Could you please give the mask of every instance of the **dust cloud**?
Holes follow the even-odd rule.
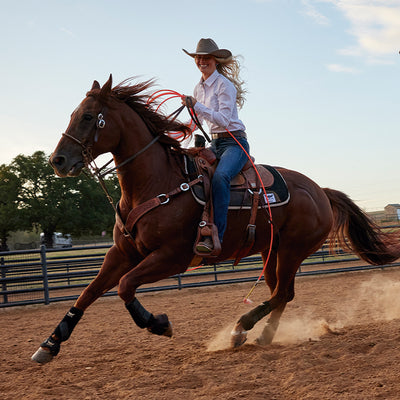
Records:
[[[282,317],[276,334],[273,343],[290,344],[307,341],[317,341],[326,333],[339,334],[348,327],[372,322],[387,321],[400,318],[400,282],[383,276],[376,276],[369,280],[362,282],[356,286],[343,298],[338,298],[336,304],[332,303],[332,309],[328,310],[329,317],[323,315],[321,310],[317,311],[316,306],[311,306],[299,308],[295,316],[285,312]],[[231,348],[231,331],[237,319],[230,325],[220,330],[208,344],[207,351],[217,351]],[[248,334],[247,343],[254,344],[257,337],[261,334],[266,318],[257,324]]]
[[[389,321],[395,319],[400,318],[400,282],[394,280],[383,276],[375,276],[369,280],[361,283],[346,300],[343,308],[343,312],[341,316],[341,320],[344,325],[352,325],[367,322]]]

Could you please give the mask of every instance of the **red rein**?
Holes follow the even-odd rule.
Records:
[[[256,282],[246,297],[243,299],[244,303],[251,303],[249,297],[257,284],[258,284],[265,271],[267,265],[271,255],[273,240],[273,231],[272,216],[271,209],[266,190],[264,186],[261,178],[250,156],[247,152],[239,142],[230,131],[225,129],[236,142],[245,153],[247,157],[250,161],[258,177],[261,184],[264,195],[265,200],[268,205],[268,210],[270,218],[270,223],[271,229],[269,251],[261,273]],[[158,111],[161,106],[168,101],[174,98],[184,98],[185,96],[175,91],[171,90],[164,90],[155,91],[148,99],[147,103],[148,105],[152,103],[161,98],[166,97],[157,105],[156,111]],[[169,133],[177,140],[183,140],[185,137],[183,133],[179,134],[177,131],[176,133]],[[193,126],[192,133],[196,127],[193,116],[193,110],[189,109],[191,118],[191,122],[190,126],[194,125]],[[188,270],[191,271],[200,268],[201,266]]]

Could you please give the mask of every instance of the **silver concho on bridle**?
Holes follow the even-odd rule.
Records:
[[[99,113],[97,119],[97,127],[101,129],[105,127],[105,122],[104,117],[102,113]]]
[[[99,113],[97,117],[97,119],[96,124],[97,128],[101,129],[105,127],[106,121],[105,123],[104,117],[102,113]],[[96,129],[94,140],[95,143],[97,143],[99,134],[98,135],[98,131]]]

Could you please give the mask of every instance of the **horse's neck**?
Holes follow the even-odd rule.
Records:
[[[181,172],[176,160],[162,145],[156,142],[148,149],[136,159],[121,168],[118,174],[121,190],[121,207],[128,209],[132,209],[147,200],[160,194],[169,192],[181,174]],[[121,163],[130,156],[124,158],[120,156],[114,156],[116,164]],[[134,154],[133,150],[130,155]]]
[[[167,193],[172,189],[171,186],[181,179],[182,173],[176,160],[171,154],[171,150],[165,148],[163,144],[158,141],[150,144],[154,138],[144,120],[134,111],[127,107],[121,115],[121,134],[119,146],[114,153],[114,159],[117,166],[134,155],[138,156],[119,169],[118,174],[122,194],[121,201],[121,207],[127,209],[131,209],[153,197],[159,194]]]

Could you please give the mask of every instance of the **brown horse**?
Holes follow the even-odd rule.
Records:
[[[135,296],[136,289],[141,285],[154,282],[186,271],[194,257],[193,246],[202,209],[188,190],[178,193],[188,179],[183,166],[183,151],[178,142],[166,134],[172,131],[188,132],[185,126],[162,115],[145,102],[148,98],[145,92],[152,82],[132,85],[125,81],[113,88],[111,76],[102,88],[96,81],[79,106],[72,114],[70,123],[53,154],[50,161],[56,173],[62,177],[78,175],[85,165],[102,153],[111,152],[117,167],[122,196],[119,203],[120,219],[125,222],[129,213],[150,200],[158,202],[159,206],[151,209],[135,221],[132,231],[127,233],[118,222],[114,229],[114,244],[108,252],[97,276],[82,293],[74,305],[47,340],[42,343],[32,359],[40,363],[48,362],[59,352],[61,342],[67,340],[85,310],[98,298],[117,285],[119,295],[137,325],[159,335],[172,336],[171,324],[165,314],[154,316],[142,306]],[[272,245],[272,250],[265,269],[265,280],[271,292],[270,298],[240,318],[232,333],[234,347],[244,343],[247,331],[266,315],[271,314],[259,339],[259,344],[271,343],[286,304],[294,298],[294,281],[296,272],[303,260],[320,248],[330,233],[332,242],[346,245],[367,262],[377,264],[392,262],[400,256],[400,246],[397,239],[384,234],[345,194],[331,189],[322,189],[310,179],[295,171],[278,168],[286,181],[291,195],[290,201],[285,206],[272,208],[273,238],[265,209],[259,209],[256,220],[257,234],[250,254],[260,253],[265,261]],[[249,210],[229,211],[227,230],[220,255],[213,262],[236,258],[249,218]]]

